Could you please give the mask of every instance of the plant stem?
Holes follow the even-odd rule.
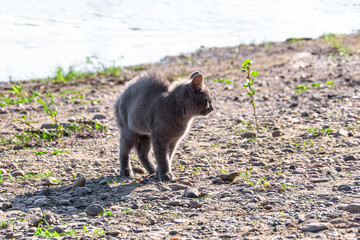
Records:
[[[257,119],[256,109],[254,99],[252,95],[250,95],[251,101],[253,108],[255,120],[256,127],[257,129],[257,133],[259,133],[259,129]],[[248,77],[247,75],[247,77],[248,81],[252,80],[249,78],[251,78],[250,71],[251,73],[250,67],[250,65],[247,72]],[[248,86],[251,93],[252,90],[251,85],[250,87],[250,83]]]

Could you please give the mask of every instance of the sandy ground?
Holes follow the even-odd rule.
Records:
[[[39,238],[60,239],[308,239],[358,239],[360,235],[360,145],[359,123],[360,105],[360,34],[326,37],[313,40],[301,40],[224,48],[201,49],[191,54],[169,57],[158,63],[123,69],[120,75],[112,76],[95,75],[62,83],[47,81],[22,81],[23,92],[37,91],[44,96],[47,90],[52,93],[60,122],[86,128],[51,141],[33,139],[20,141],[15,135],[31,136],[27,132],[38,132],[42,124],[51,122],[42,105],[36,101],[0,107],[0,170],[0,239],[35,239]],[[162,182],[147,177],[135,153],[131,153],[132,164],[136,173],[134,178],[119,178],[118,153],[119,134],[114,121],[113,107],[116,99],[124,88],[124,82],[149,69],[156,70],[172,81],[189,76],[193,71],[200,70],[206,78],[205,84],[213,91],[215,110],[209,116],[196,118],[191,129],[179,146],[173,161],[173,170],[176,181]],[[259,75],[255,81],[255,100],[260,129],[256,136],[253,110],[243,85],[246,77],[241,71],[241,62],[250,58]],[[3,83],[0,87],[0,97],[15,100],[21,97],[9,92],[12,83]],[[21,123],[22,115],[26,117],[32,128]],[[107,126],[103,132],[95,121]],[[226,78],[228,83],[214,80]],[[8,139],[17,140],[17,143],[8,143]]]

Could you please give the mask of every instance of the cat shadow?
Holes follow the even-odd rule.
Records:
[[[17,211],[29,212],[39,207],[43,211],[55,213],[60,217],[67,217],[84,212],[87,207],[92,204],[98,204],[106,208],[124,201],[130,207],[134,199],[128,196],[139,186],[143,186],[146,182],[139,183],[135,179],[123,178],[119,178],[115,176],[103,176],[99,178],[86,179],[86,183],[85,186],[73,188],[73,183],[65,185],[64,184],[52,186],[44,186],[42,190],[17,195],[13,198],[9,199],[13,206],[5,211],[5,214],[10,211]]]

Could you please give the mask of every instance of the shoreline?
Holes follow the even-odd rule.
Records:
[[[342,37],[347,36],[355,35],[359,34],[360,30],[357,30],[352,33],[348,34],[343,34],[325,33],[315,38],[307,37],[294,38],[292,37],[286,39],[286,40],[278,42],[276,41],[268,41],[260,43],[242,44],[237,45],[233,46],[224,46],[222,47],[216,46],[205,48],[207,47],[201,47],[193,51],[185,53],[181,53],[177,55],[166,56],[162,57],[159,61],[145,63],[141,63],[132,65],[120,66],[111,65],[107,66],[103,64],[103,62],[98,61],[96,57],[95,58],[91,57],[86,59],[95,59],[98,64],[93,66],[94,70],[90,71],[83,69],[77,70],[86,74],[91,74],[91,73],[95,74],[100,71],[95,69],[103,66],[107,68],[111,68],[113,67],[121,69],[133,69],[159,64],[165,60],[165,59],[184,56],[190,56],[200,50],[205,49],[211,49],[222,48],[220,49],[236,48],[240,46],[252,46],[257,45],[257,46],[273,44],[274,43],[288,43],[302,41],[315,41],[322,38],[327,35],[333,35]],[[54,76],[50,76],[42,78],[34,78],[18,80],[14,80],[0,81],[0,85],[6,83],[14,83],[32,81],[50,80],[56,77],[56,72],[59,68],[63,69],[63,66],[58,66],[54,71]],[[71,71],[71,69],[76,69],[76,66],[87,66],[86,60],[82,63],[77,63],[69,66],[67,72]],[[67,74],[65,70],[63,74]]]
[[[59,74],[57,80],[22,81],[20,86],[8,83],[0,86],[0,219],[0,237],[30,239],[37,237],[76,239],[83,238],[164,239],[221,239],[225,238],[270,239],[285,238],[295,239],[314,238],[334,239],[360,238],[358,219],[360,191],[359,183],[360,139],[360,33],[340,36],[328,34],[318,39],[246,45],[233,47],[200,49],[190,54],[168,57],[161,62],[127,68],[110,68],[100,73],[78,75]],[[214,95],[214,110],[209,116],[195,118],[189,132],[178,146],[172,167],[176,180],[169,182],[160,182],[147,176],[134,150],[130,155],[134,178],[120,178],[118,158],[119,133],[116,126],[113,111],[115,101],[124,88],[124,83],[145,70],[157,71],[170,81],[188,77],[193,71],[201,71],[205,78],[205,83]],[[260,72],[254,83],[256,108],[261,132],[256,134],[253,112],[247,91],[243,86],[246,76],[240,69],[245,58],[253,61],[252,69]],[[186,196],[190,190],[195,198]]]

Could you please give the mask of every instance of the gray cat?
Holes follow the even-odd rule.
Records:
[[[165,79],[155,73],[149,72],[132,80],[127,86],[116,102],[115,109],[115,113],[119,127],[121,131],[120,142],[120,176],[131,176],[132,172],[129,161],[129,153],[133,146],[136,148],[140,161],[149,174],[155,173],[161,181],[166,181],[170,180],[174,177],[171,170],[171,161],[177,146],[178,141],[190,127],[193,117],[197,115],[207,115],[213,110],[211,93],[209,89],[203,85],[203,77],[201,73],[195,71],[190,77],[190,81],[172,85]],[[152,145],[157,163],[157,167],[149,158],[149,152]]]

